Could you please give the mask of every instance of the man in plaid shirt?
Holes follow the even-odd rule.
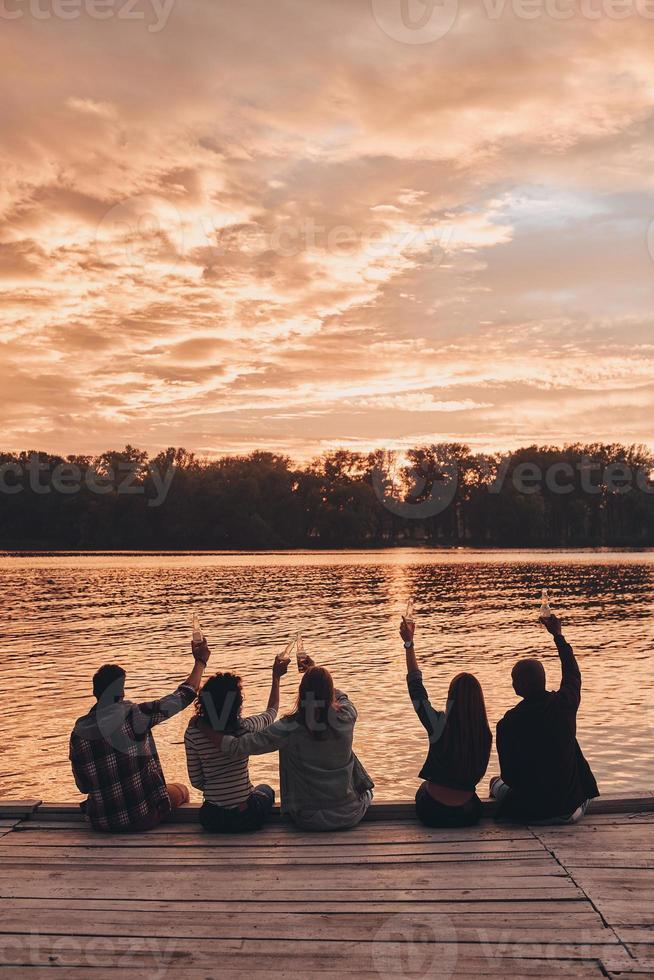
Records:
[[[172,693],[158,700],[137,704],[124,699],[125,670],[116,665],[103,665],[93,677],[93,691],[97,703],[88,714],[78,719],[71,734],[69,755],[76,784],[81,792],[87,794],[86,812],[94,829],[104,831],[133,831],[148,830],[160,823],[171,811],[189,800],[189,790],[182,784],[166,784],[152,733],[153,727],[188,707],[196,697],[210,652],[205,640],[192,645],[195,664],[190,676]]]

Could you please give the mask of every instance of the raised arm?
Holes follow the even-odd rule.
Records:
[[[581,673],[572,648],[565,639],[562,632],[562,624],[559,618],[553,615],[549,617],[542,617],[541,621],[549,633],[553,636],[561,662],[562,677],[559,692],[561,696],[574,711],[578,709],[581,699]]]
[[[419,667],[415,650],[414,641],[415,623],[407,621],[403,616],[400,628],[400,634],[404,643],[406,659],[407,674],[419,672]]]
[[[431,705],[427,691],[423,683],[422,674],[419,667],[414,644],[415,625],[403,618],[400,628],[400,634],[403,640],[406,654],[407,680],[408,691],[416,714],[428,733],[431,741],[436,741],[442,733],[447,719],[446,712],[438,711]]]
[[[210,651],[206,640],[204,637],[200,642],[192,641],[192,650],[194,658],[194,667],[190,674],[184,683],[198,692],[201,684],[202,677],[210,656]]]
[[[276,715],[279,708],[280,694],[280,678],[288,671],[288,661],[282,659],[276,655],[272,670],[272,677],[271,688],[266,711],[271,712]]]

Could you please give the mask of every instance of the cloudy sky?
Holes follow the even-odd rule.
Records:
[[[176,444],[208,455],[268,447],[300,458],[336,446],[392,448],[447,438],[490,450],[536,441],[623,440],[654,443],[654,258],[654,12],[639,4],[619,20],[602,0],[562,17],[530,4],[528,20],[513,0],[450,0],[424,6],[422,0],[167,0],[110,1],[109,7],[51,7],[48,0],[14,0],[3,5],[0,46],[5,92],[0,105],[0,317],[2,448],[87,453],[130,443],[152,450]]]

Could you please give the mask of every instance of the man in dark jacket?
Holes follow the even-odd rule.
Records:
[[[539,661],[532,659],[521,660],[513,667],[512,676],[514,690],[523,700],[505,714],[497,726],[497,748],[502,776],[491,779],[491,794],[500,802],[498,816],[531,822],[574,823],[582,817],[590,800],[599,795],[596,781],[576,739],[576,717],[581,698],[581,674],[571,646],[564,640],[560,620],[554,615],[540,620],[554,638],[561,662],[562,680],[558,692],[547,692],[544,668]]]

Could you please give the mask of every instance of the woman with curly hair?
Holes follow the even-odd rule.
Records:
[[[200,821],[205,829],[215,833],[259,830],[273,807],[275,793],[269,785],[253,786],[249,776],[248,757],[231,758],[222,753],[215,745],[211,737],[214,732],[238,736],[261,732],[274,723],[279,705],[279,679],[287,671],[287,662],[276,658],[273,667],[272,684],[266,712],[242,718],[243,693],[241,677],[231,673],[217,673],[206,681],[196,700],[195,717],[189,722],[184,739],[189,777],[192,785],[203,792],[204,801],[200,811]]]

